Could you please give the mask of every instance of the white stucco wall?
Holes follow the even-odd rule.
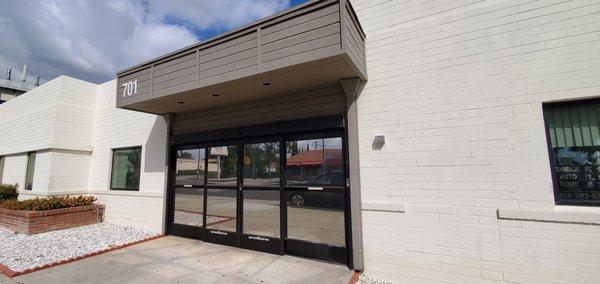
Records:
[[[5,156],[4,163],[4,168],[3,175],[1,183],[8,184],[17,184],[21,187],[24,185],[25,179],[27,161],[27,157],[24,153],[19,155],[13,155]]]
[[[92,130],[94,109],[97,92],[97,85],[68,77],[61,76],[33,90],[5,103],[0,106],[0,155],[7,155],[7,160],[14,160],[19,156],[19,163],[10,163],[5,166],[5,170],[9,175],[4,177],[2,182],[9,183],[19,182],[22,198],[66,191],[85,191],[87,186],[87,170],[85,176],[80,176],[80,180],[85,177],[85,182],[74,183],[69,176],[82,169],[89,169],[89,158],[92,147]],[[24,184],[26,169],[26,156],[28,152],[37,152],[33,184],[32,191],[24,191]],[[64,151],[75,151],[85,157],[64,160]],[[60,167],[63,173],[56,175]],[[71,184],[66,187],[64,183]]]
[[[50,153],[52,158],[51,171],[49,181],[49,192],[52,194],[67,194],[71,192],[79,192],[87,190],[89,178],[89,173],[91,156],[90,152],[86,151],[56,150]]]
[[[163,227],[164,201],[166,178],[167,125],[162,117],[115,108],[116,90],[115,81],[97,85],[64,76],[61,76],[0,106],[0,156],[6,157],[2,183],[18,183],[20,187],[20,199],[46,195],[79,194],[93,194],[98,197],[99,201],[107,206],[106,217],[107,221],[162,233]],[[140,191],[110,191],[110,178],[112,149],[130,146],[142,146],[142,159],[140,185]],[[32,191],[23,190],[25,178],[28,152],[37,152]]]
[[[52,152],[47,150],[36,152],[33,178],[32,189],[30,190],[24,190],[25,184],[20,187],[20,197],[23,198],[30,194],[35,195],[39,194],[43,195],[48,193],[50,189],[50,181],[52,169]]]
[[[0,105],[0,128],[3,132],[0,136],[0,155],[5,155],[56,148],[74,150],[91,151],[91,129],[93,118],[93,110],[97,89],[97,85],[68,77],[60,76],[27,93]]]
[[[164,119],[159,116],[126,110],[116,108],[116,93],[115,80],[100,85],[94,116],[93,143],[93,152],[91,158],[88,189],[97,196],[101,202],[107,205],[107,221],[136,227],[161,232],[163,227],[164,203],[166,180],[167,125]],[[142,146],[142,155],[140,185],[140,191],[118,191],[110,190],[110,173],[112,154],[112,149],[132,146]]]
[[[596,283],[600,272],[600,227],[596,224],[570,224],[564,211],[576,212],[579,220],[596,220],[600,215],[600,208],[559,207],[554,202],[541,104],[547,102],[600,96],[600,3],[593,1],[413,1],[351,0],[367,36],[366,51],[369,80],[358,101],[365,265],[367,275],[398,282],[506,283]],[[374,135],[386,135],[386,143],[380,151],[372,147]],[[540,210],[556,217],[542,220],[532,210]],[[497,218],[499,208],[502,215],[521,220],[506,220]],[[395,213],[378,208],[404,209],[405,213]]]

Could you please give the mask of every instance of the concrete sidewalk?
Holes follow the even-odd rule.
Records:
[[[17,277],[13,280],[22,283],[188,283],[347,283],[353,273],[346,266],[294,257],[275,255],[206,243],[199,241],[170,236],[104,254]],[[0,284],[15,283],[8,279],[0,278]]]
[[[0,274],[0,284],[16,284],[17,282],[8,277],[1,273]]]

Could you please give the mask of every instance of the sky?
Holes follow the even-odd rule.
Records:
[[[13,78],[18,78],[22,64],[27,64],[31,75],[40,75],[42,83],[58,76],[64,75],[96,83],[106,82],[114,78],[117,71],[142,62],[210,38],[307,1],[308,0],[18,0],[0,0],[0,73],[3,77],[8,66],[13,67]]]

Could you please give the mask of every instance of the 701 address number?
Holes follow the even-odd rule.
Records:
[[[137,88],[138,90],[137,83],[137,79],[135,80],[126,82],[122,84],[123,90],[123,92],[122,97],[125,98],[129,97],[133,95],[137,94]]]

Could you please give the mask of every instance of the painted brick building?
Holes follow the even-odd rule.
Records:
[[[403,283],[596,283],[600,266],[600,211],[598,204],[599,113],[600,77],[600,3],[593,1],[434,1],[313,1],[217,38],[118,72],[117,80],[97,85],[62,76],[0,106],[0,166],[1,182],[27,185],[28,160],[35,153],[31,191],[22,191],[22,196],[87,193],[96,195],[106,206],[106,221],[270,252],[294,254],[342,262],[373,277]],[[130,164],[139,175],[137,187],[129,188],[129,177],[113,184],[115,160]],[[322,170],[303,180],[302,154],[321,150],[324,158],[311,161]],[[141,149],[138,166],[117,154],[132,147]],[[344,153],[342,170],[325,155],[330,148]],[[178,214],[200,217],[199,223],[178,223]],[[255,156],[258,151],[269,157],[266,163]],[[297,172],[292,173],[288,160],[293,160]],[[2,117],[16,117],[18,124]],[[271,146],[282,151],[268,152]]]

